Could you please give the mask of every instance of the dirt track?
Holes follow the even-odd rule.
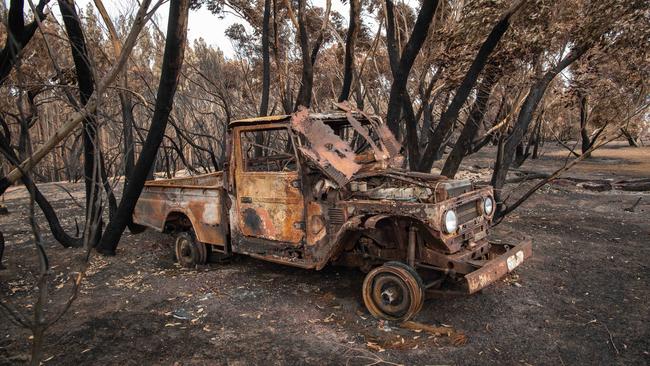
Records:
[[[180,270],[171,259],[170,238],[156,233],[123,236],[118,257],[94,257],[87,282],[72,309],[50,330],[45,354],[46,364],[238,364],[370,364],[381,360],[401,364],[524,364],[539,365],[650,364],[650,293],[648,264],[650,236],[650,194],[615,192],[595,193],[561,182],[544,188],[496,229],[500,231],[515,230],[534,237],[534,257],[508,278],[474,296],[429,300],[415,321],[435,325],[448,325],[468,336],[466,345],[456,346],[446,337],[433,337],[373,320],[363,308],[359,292],[363,276],[359,271],[330,267],[320,272],[305,271],[241,257],[200,271]],[[10,216],[0,216],[0,228],[8,242],[4,260],[10,270],[0,272],[0,291],[20,304],[27,303],[32,293],[29,271],[34,269],[32,243],[26,219],[26,195],[23,189],[15,189],[5,195]],[[28,333],[0,318],[0,366],[28,360]],[[602,173],[611,177],[610,165],[626,166],[620,172],[624,177],[649,177],[637,157],[602,155],[594,160]],[[44,194],[49,197],[68,228],[74,228],[73,216],[80,216],[80,209],[54,184],[43,185]],[[62,281],[79,250],[63,250],[46,235],[56,278],[54,287]],[[535,162],[535,169],[548,170],[564,156],[559,151]],[[490,155],[489,151],[469,162],[485,168]],[[55,290],[54,303],[60,303],[68,286]],[[588,164],[569,175],[594,173]],[[642,196],[635,213],[624,211]],[[78,195],[82,195],[82,186],[67,184]]]

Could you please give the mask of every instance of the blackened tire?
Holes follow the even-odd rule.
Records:
[[[202,265],[206,263],[207,257],[207,249],[205,244],[198,242],[192,232],[181,232],[176,235],[175,244],[175,252],[178,263],[185,268],[194,268],[198,265]]]

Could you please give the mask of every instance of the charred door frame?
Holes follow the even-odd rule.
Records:
[[[245,253],[254,256],[262,256],[271,255],[277,259],[281,257],[295,257],[298,249],[300,258],[306,234],[304,222],[306,206],[305,199],[302,189],[302,175],[301,163],[293,133],[287,123],[272,123],[255,126],[239,126],[232,129],[233,143],[231,149],[233,165],[232,169],[234,181],[233,194],[236,217],[230,218],[237,221],[237,232],[232,239],[236,239],[233,243],[236,252]],[[244,197],[241,193],[242,177],[248,176],[260,177],[269,176],[274,176],[283,181],[285,189],[292,189],[291,182],[298,182],[298,186],[292,187],[296,190],[291,194],[298,194],[300,198],[293,203],[300,206],[300,227],[288,230],[293,233],[280,232],[275,238],[262,232],[258,235],[245,235],[244,220],[242,216],[242,201]],[[296,159],[296,170],[289,172],[249,172],[245,171],[241,137],[242,133],[252,131],[260,131],[279,129],[286,130],[293,148],[293,153]],[[288,203],[279,202],[273,202],[283,206]],[[296,231],[300,232],[300,237],[296,237]],[[269,218],[274,221],[278,218]],[[256,199],[251,196],[252,201]],[[293,226],[294,222],[289,224]]]

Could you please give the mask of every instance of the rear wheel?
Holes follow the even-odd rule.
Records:
[[[400,262],[388,262],[383,265],[372,270],[365,278],[362,289],[364,302],[368,310],[374,317],[387,320],[401,321],[405,321],[415,316],[421,309],[424,299],[424,286],[421,278],[413,268]]]
[[[177,234],[175,242],[175,251],[176,257],[180,265],[186,268],[193,268],[197,265],[205,264],[207,260],[207,250],[206,245],[197,241],[191,232],[182,232]]]

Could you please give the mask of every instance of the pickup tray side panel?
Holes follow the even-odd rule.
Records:
[[[149,227],[161,232],[165,230],[165,223],[170,214],[181,213],[188,217],[191,222],[198,241],[209,244],[226,245],[228,225],[228,220],[223,207],[225,193],[221,184],[221,173],[198,179],[175,180],[155,181],[148,182],[141,194],[133,214],[133,222]],[[215,185],[206,186],[182,185],[189,182],[194,183],[208,182]]]

